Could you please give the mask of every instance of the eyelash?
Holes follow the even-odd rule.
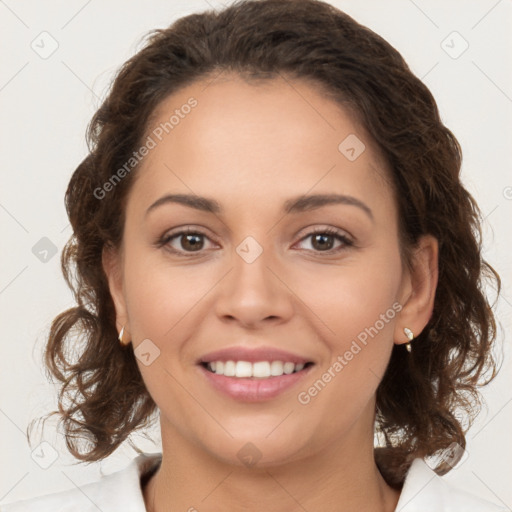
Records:
[[[160,239],[156,244],[158,248],[166,247],[166,250],[180,257],[191,257],[202,253],[204,250],[194,251],[187,251],[177,250],[167,245],[174,239],[184,235],[189,235],[191,234],[209,238],[205,233],[193,228],[185,228],[178,232],[164,235]],[[335,237],[339,241],[343,243],[340,247],[331,249],[324,251],[307,250],[308,252],[312,252],[323,255],[331,255],[339,252],[344,249],[354,246],[354,243],[347,237],[337,230],[333,228],[325,227],[327,228],[316,228],[300,239],[302,241],[310,237],[318,234],[322,234]]]

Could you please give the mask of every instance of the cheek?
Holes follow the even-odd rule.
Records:
[[[193,315],[194,309],[201,301],[216,282],[216,275],[208,265],[172,265],[161,258],[155,262],[148,258],[138,257],[135,253],[125,263],[126,298],[132,334],[136,341],[148,338],[152,339],[160,347],[170,335],[175,339],[179,339],[172,333],[180,332]]]
[[[300,280],[300,287],[294,289],[303,297],[307,297],[306,304],[321,321],[319,325],[323,334],[323,341],[328,349],[327,357],[321,363],[318,373],[304,385],[298,398],[299,403],[306,405],[312,415],[332,414],[328,411],[338,411],[342,416],[338,421],[349,421],[360,413],[372,398],[385,371],[393,346],[394,328],[401,306],[396,299],[402,274],[399,253],[391,248],[388,252],[382,253],[371,260],[360,261],[334,270],[331,266],[315,272],[315,279]]]
[[[293,432],[297,437],[310,435],[312,446],[323,448],[331,446],[332,440],[344,432],[349,432],[355,423],[373,425],[375,393],[385,371],[393,346],[394,325],[400,305],[395,300],[401,274],[399,265],[391,257],[385,265],[376,260],[371,264],[356,264],[335,268],[326,266],[316,270],[314,279],[307,279],[312,273],[303,272],[297,273],[294,290],[306,302],[301,314],[310,326],[317,325],[312,331],[317,336],[324,355],[317,370],[300,386],[294,399],[300,420],[301,434]]]
[[[178,429],[184,437],[188,437],[187,425],[195,425],[205,429],[213,426],[205,422],[204,411],[199,407],[192,406],[187,383],[187,371],[192,358],[187,353],[188,342],[200,324],[199,315],[204,316],[203,306],[208,293],[219,279],[218,275],[207,265],[188,265],[176,266],[164,261],[153,261],[146,255],[146,259],[133,250],[131,256],[125,260],[125,288],[129,319],[135,353],[141,353],[136,348],[148,339],[157,347],[157,357],[147,365],[137,358],[137,363],[149,393],[166,418],[171,418],[172,428]],[[149,350],[152,358],[154,348]],[[207,437],[207,432],[199,434]]]
[[[337,267],[329,265],[323,266],[317,265],[313,273],[311,269],[302,269],[294,279],[294,290],[310,310],[310,317],[317,316],[319,323],[332,351],[337,353],[347,350],[352,340],[359,339],[364,343],[365,335],[371,339],[391,340],[395,319],[401,306],[396,302],[402,274],[399,253],[392,250],[373,258],[359,259],[355,258],[346,264]]]

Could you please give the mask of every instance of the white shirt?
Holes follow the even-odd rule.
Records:
[[[76,488],[0,506],[0,512],[99,512],[146,512],[141,487],[141,478],[158,467],[161,461],[161,453],[149,453],[137,456],[126,468],[111,474],[102,476],[99,480]],[[449,484],[435,473],[421,458],[416,458],[408,471],[395,512],[506,512],[507,509],[483,500]],[[194,504],[201,510],[199,504]]]

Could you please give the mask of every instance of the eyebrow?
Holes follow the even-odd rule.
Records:
[[[373,222],[374,218],[372,210],[364,203],[360,200],[351,196],[339,194],[317,194],[315,195],[301,196],[287,200],[283,206],[283,213],[288,214],[299,213],[316,209],[333,204],[343,204],[357,207],[364,211]],[[156,208],[166,204],[172,203],[179,204],[205,212],[217,214],[221,214],[223,210],[221,206],[216,200],[209,198],[195,195],[183,194],[168,194],[163,196],[150,205],[145,214],[146,216]]]

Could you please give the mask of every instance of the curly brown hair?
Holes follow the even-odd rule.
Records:
[[[481,215],[476,202],[460,182],[461,150],[455,136],[442,124],[435,101],[429,90],[410,70],[400,54],[382,38],[333,6],[317,0],[241,0],[222,10],[184,16],[166,29],[151,31],[144,47],[121,67],[107,96],[88,127],[89,154],[71,176],[65,199],[73,234],[62,253],[62,270],[78,305],[61,313],[53,321],[44,355],[46,367],[61,385],[57,412],[64,429],[68,450],[80,461],[98,461],[110,455],[131,433],[149,425],[158,408],[145,387],[132,350],[123,348],[117,341],[116,314],[101,261],[106,247],[118,247],[122,239],[126,198],[137,172],[137,165],[110,191],[107,200],[98,199],[98,190],[128,161],[146,134],[156,107],[169,95],[199,79],[213,78],[226,70],[250,78],[266,79],[284,76],[311,81],[352,112],[374,140],[390,170],[389,179],[398,202],[400,245],[407,263],[420,236],[431,233],[439,242],[439,277],[432,317],[409,355],[402,346],[395,345],[386,372],[378,388],[376,426],[385,441],[375,452],[376,461],[388,484],[399,487],[413,458],[431,456],[455,442],[465,448],[465,434],[482,403],[478,388],[495,377],[497,364],[491,350],[496,337],[496,323],[483,287],[489,280],[500,293],[500,277],[481,256]],[[441,475],[451,467],[441,463],[436,470]],[[88,449],[80,452],[85,440]]]

